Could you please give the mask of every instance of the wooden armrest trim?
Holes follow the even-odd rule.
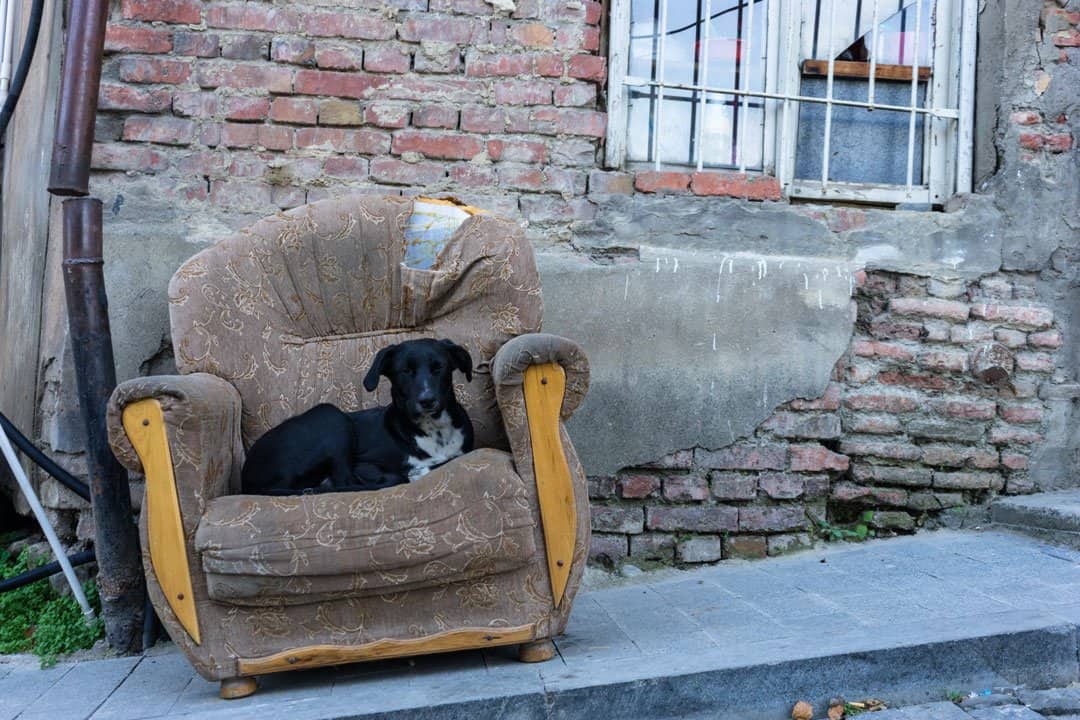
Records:
[[[161,404],[156,399],[146,399],[128,405],[123,412],[122,420],[125,431],[142,464],[146,480],[145,510],[151,563],[159,584],[172,611],[196,644],[200,644],[200,637],[175,478]]]
[[[556,608],[560,605],[569,578],[576,534],[576,507],[571,477],[560,437],[560,411],[565,391],[565,371],[556,362],[529,366],[524,372],[523,385],[536,481],[553,599]]]
[[[403,640],[383,639],[355,646],[337,645],[316,645],[281,651],[271,655],[253,658],[238,658],[237,665],[240,675],[246,676],[375,660],[521,643],[536,639],[536,629],[534,624],[514,627],[468,628],[447,631],[433,635]]]

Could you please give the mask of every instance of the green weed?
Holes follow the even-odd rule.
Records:
[[[0,595],[0,653],[32,652],[40,657],[42,668],[55,664],[58,656],[90,647],[103,636],[104,628],[99,616],[87,624],[74,597],[57,595],[46,578]],[[0,550],[0,580],[12,577],[43,563],[43,559],[30,556],[29,549],[25,549],[16,557],[5,550]],[[100,615],[100,603],[96,586],[91,580],[82,586],[96,614]]]

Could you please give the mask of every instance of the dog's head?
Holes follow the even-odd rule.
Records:
[[[391,381],[393,404],[413,421],[426,417],[438,417],[454,399],[452,381],[452,374],[455,369],[463,372],[468,380],[472,380],[472,362],[468,351],[449,340],[420,339],[408,341],[384,348],[377,353],[363,383],[366,390],[373,391],[377,388],[380,376],[385,376]]]

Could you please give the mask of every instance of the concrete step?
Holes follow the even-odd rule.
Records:
[[[831,544],[788,557],[752,562],[729,562],[685,572],[656,572],[609,584],[595,582],[578,599],[555,660],[533,666],[516,662],[512,647],[264,676],[257,694],[234,702],[217,699],[217,685],[198,677],[179,653],[63,664],[49,671],[0,662],[0,720],[140,720],[151,718],[218,720],[657,720],[785,720],[797,700],[812,702],[821,718],[830,697],[880,698],[894,706],[944,702],[950,693],[979,693],[1001,687],[1058,688],[1080,680],[1080,552],[1048,545],[1011,533],[945,531],[883,541]],[[940,717],[926,713],[895,716],[923,720]]]
[[[1080,550],[1080,489],[996,499],[991,508],[991,517],[996,526],[1026,534],[1044,541]]]

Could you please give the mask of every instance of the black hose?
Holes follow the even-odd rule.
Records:
[[[26,81],[34,54],[36,50],[44,6],[44,0],[34,0],[32,7],[26,34],[19,60],[16,70],[12,77],[8,95],[0,112],[0,137],[4,136]]]
[[[2,593],[19,588],[62,571],[59,562],[54,561],[27,571],[20,574],[0,581],[0,593]],[[85,550],[68,557],[70,564],[74,567],[85,564],[94,560],[95,555],[93,550]]]
[[[58,465],[39,450],[0,412],[0,427],[16,447],[46,472],[88,502],[92,499],[88,485],[82,482]]]

